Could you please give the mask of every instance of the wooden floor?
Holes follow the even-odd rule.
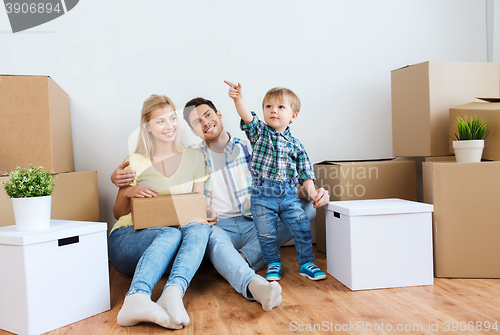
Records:
[[[314,282],[299,276],[294,247],[282,247],[283,276],[280,282],[283,289],[283,303],[271,312],[264,312],[258,303],[248,301],[236,292],[214,269],[210,263],[203,263],[191,284],[184,298],[186,308],[191,319],[189,326],[174,333],[179,335],[190,334],[315,334],[319,333],[360,334],[491,334],[500,332],[500,281],[493,279],[472,280],[456,279],[436,279],[433,286],[410,287],[352,292],[328,274],[326,280]],[[163,334],[173,332],[153,324],[142,324],[128,328],[117,326],[116,317],[132,279],[120,275],[111,266],[110,271],[111,297],[111,310],[98,315],[47,333],[53,335],[72,334]],[[326,271],[326,255],[316,251],[316,264]],[[153,300],[158,298],[167,278],[163,278],[153,293]],[[0,330],[1,335],[10,333]],[[262,269],[259,274],[265,274]]]

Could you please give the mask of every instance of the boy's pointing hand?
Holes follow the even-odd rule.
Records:
[[[241,85],[239,82],[237,85],[231,82],[225,80],[224,82],[229,86],[229,90],[228,95],[233,99],[239,99],[241,96]]]

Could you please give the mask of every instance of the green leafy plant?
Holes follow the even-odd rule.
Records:
[[[57,177],[50,172],[46,171],[43,166],[38,167],[34,167],[31,163],[29,169],[22,169],[18,167],[9,174],[10,180],[6,182],[3,182],[4,190],[10,198],[16,198],[39,197],[52,195],[54,184],[53,180]]]
[[[454,134],[457,141],[468,140],[482,140],[486,137],[489,126],[483,119],[477,116],[469,117],[466,114],[463,119],[458,115],[455,124],[455,128],[457,132]]]

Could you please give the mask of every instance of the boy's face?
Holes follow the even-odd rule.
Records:
[[[212,108],[205,104],[204,104],[197,107],[190,112],[189,117],[189,121],[192,128],[192,132],[197,136],[209,143],[213,142],[217,140],[221,134],[223,130],[223,126],[221,120],[222,116],[220,111],[214,111]]]
[[[298,117],[298,113],[292,110],[292,107],[287,96],[283,96],[282,99],[277,98],[269,99],[264,102],[264,108],[263,113],[265,122],[270,126],[276,130],[281,133],[285,131],[289,124],[294,121]]]

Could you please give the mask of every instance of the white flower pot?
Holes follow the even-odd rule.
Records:
[[[50,228],[51,206],[51,196],[41,196],[43,197],[20,198],[12,198],[15,221],[17,230],[25,232],[46,229]]]
[[[453,146],[457,163],[475,162],[480,162],[481,160],[483,150],[484,146],[484,140],[462,140],[460,141],[453,141]]]

